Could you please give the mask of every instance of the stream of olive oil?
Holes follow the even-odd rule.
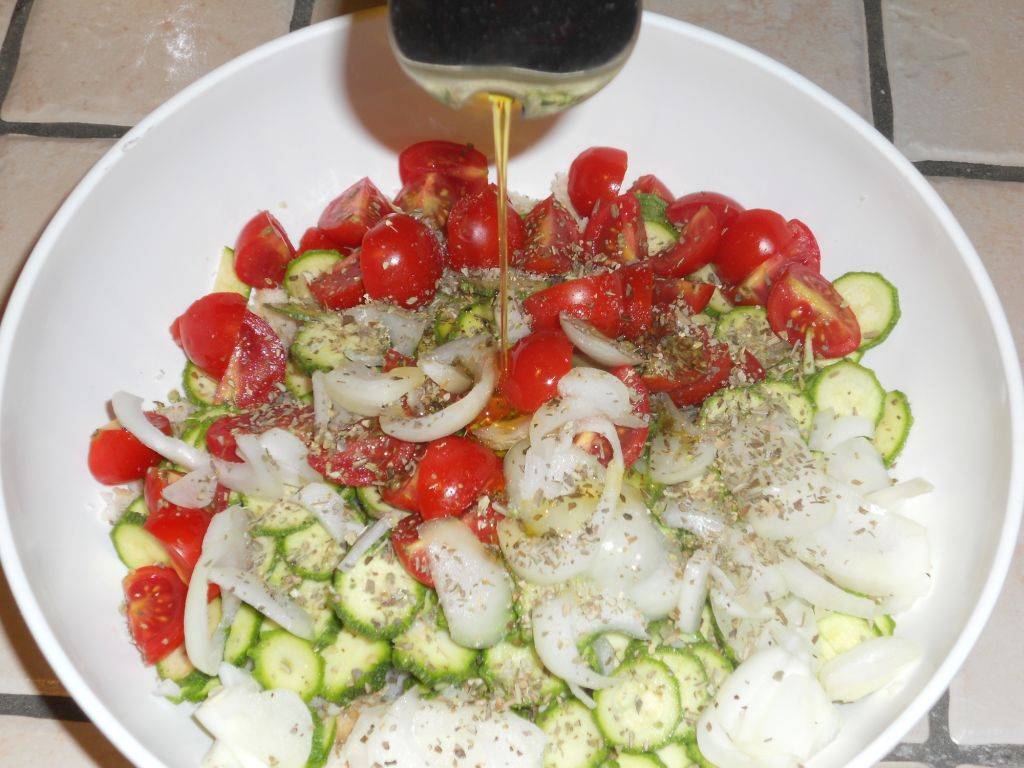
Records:
[[[501,372],[506,372],[508,368],[508,280],[509,257],[508,248],[507,215],[507,166],[509,150],[510,116],[513,98],[497,94],[488,94],[491,102],[498,192],[497,197],[497,228],[499,252],[499,349]]]

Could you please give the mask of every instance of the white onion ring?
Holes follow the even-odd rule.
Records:
[[[212,503],[216,490],[217,480],[215,475],[210,468],[206,467],[189,472],[163,489],[162,496],[170,503],[180,507],[198,509],[206,507]]]
[[[588,571],[597,554],[598,542],[593,530],[588,526],[566,536],[545,536],[531,537],[526,534],[518,520],[507,518],[498,523],[497,528],[500,548],[509,566],[516,575],[532,584],[547,585],[558,584]]]
[[[786,558],[778,566],[789,588],[793,594],[818,608],[867,619],[872,619],[882,615],[879,606],[871,600],[852,594],[834,585],[794,558]]]
[[[425,374],[417,367],[400,367],[386,373],[358,362],[350,361],[337,367],[323,377],[324,388],[331,401],[345,410],[366,417],[379,416],[387,407],[396,403],[422,385],[425,380]]]
[[[111,401],[115,416],[124,428],[133,435],[142,443],[165,458],[190,470],[194,470],[209,467],[211,459],[207,453],[190,445],[179,439],[166,435],[150,423],[143,411],[141,398],[120,390],[112,396]]]
[[[351,544],[365,528],[356,510],[350,507],[343,496],[333,487],[325,483],[311,483],[301,489],[294,500],[312,513],[323,527],[338,543]]]
[[[493,450],[498,451],[507,451],[519,442],[527,439],[529,435],[530,415],[526,414],[514,418],[495,422],[482,426],[472,428],[472,435]]]
[[[711,559],[706,550],[701,549],[693,553],[688,560],[684,569],[678,604],[679,615],[676,622],[678,629],[685,634],[692,634],[698,631],[701,623],[703,610],[707,600],[711,565]]]
[[[351,570],[367,552],[397,524],[407,513],[400,510],[392,510],[366,527],[351,547],[339,565],[338,570],[345,572]]]
[[[313,621],[302,607],[286,595],[275,595],[259,577],[238,567],[218,565],[210,568],[208,575],[209,580],[237,597],[280,625],[289,632],[304,639],[313,640],[315,636]]]
[[[388,329],[391,346],[402,355],[413,356],[422,337],[427,321],[418,315],[394,306],[370,303],[358,305],[342,312],[362,324],[377,322]]]
[[[455,363],[461,363],[466,369],[479,375],[481,363],[491,352],[491,337],[487,334],[479,334],[474,336],[455,339],[440,346],[421,356],[417,364],[424,374],[446,391],[458,394],[468,391],[473,385],[473,379],[457,367]]]
[[[818,675],[830,700],[846,702],[856,701],[890,684],[922,655],[916,645],[904,637],[886,636],[866,640],[825,663],[819,671]]]
[[[934,490],[934,485],[921,478],[913,478],[889,486],[873,492],[865,494],[865,498],[872,503],[891,510],[898,507],[904,501],[929,493]]]
[[[721,534],[725,528],[725,522],[718,516],[710,512],[685,511],[680,508],[679,504],[671,500],[660,513],[661,520],[668,527],[685,530],[702,538],[713,538]]]
[[[713,442],[700,440],[698,431],[691,425],[681,419],[671,421],[670,425],[657,434],[651,442],[648,461],[651,478],[656,482],[668,485],[672,485],[697,479],[704,475],[713,463],[717,454],[717,450]]]
[[[559,316],[560,325],[567,337],[580,351],[599,364],[611,367],[626,365],[637,365],[643,362],[643,358],[634,345],[628,342],[610,339],[599,331],[591,324],[562,311]]]
[[[815,413],[812,429],[808,441],[809,447],[813,450],[828,453],[844,442],[855,437],[862,437],[871,438],[874,434],[875,426],[870,420],[862,416],[850,415],[839,417],[830,409]]]
[[[870,439],[865,437],[855,437],[840,443],[827,456],[827,472],[831,477],[856,488],[858,492],[864,494],[884,489],[892,483],[882,457]]]

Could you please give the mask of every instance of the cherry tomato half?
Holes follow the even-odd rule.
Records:
[[[93,433],[89,443],[88,464],[90,472],[97,481],[106,485],[117,485],[143,479],[148,468],[162,461],[162,456],[141,443],[135,436],[122,427],[115,421]],[[147,419],[165,434],[171,435],[170,423],[166,417],[155,413],[145,413]]]
[[[387,199],[368,178],[364,177],[348,188],[326,206],[318,221],[318,227],[341,248],[354,248],[360,245],[367,230],[392,211],[391,206]]]
[[[418,490],[419,478],[418,480],[418,468],[410,473],[396,476],[390,483],[380,489],[382,501],[390,505],[408,511],[418,512],[420,506]]]
[[[680,197],[670,204],[666,210],[666,217],[677,226],[685,226],[702,207],[708,207],[714,214],[722,230],[729,226],[737,215],[745,210],[743,206],[733,199],[719,193],[706,191],[693,193]]]
[[[652,311],[653,303],[654,279],[652,270],[645,263],[626,266],[620,270],[623,283],[623,312],[620,325],[620,335],[635,340],[651,330],[653,321]]]
[[[461,515],[460,519],[470,528],[478,540],[486,544],[498,545],[499,541],[497,524],[505,517],[491,504],[482,510],[477,506],[473,506]]]
[[[172,569],[161,566],[146,566],[129,572],[122,582],[126,601],[126,612],[130,633],[146,664],[156,664],[184,643],[184,608],[187,591],[185,584]]]
[[[362,277],[359,255],[353,253],[344,257],[333,265],[330,271],[320,274],[309,283],[309,290],[318,303],[326,309],[339,310],[350,308],[360,303],[365,292]]]
[[[802,264],[816,272],[820,272],[820,249],[812,232],[804,223],[794,219],[788,222],[788,228],[792,236],[789,242],[781,252],[760,264],[730,293],[731,300],[737,304],[749,304],[765,305],[772,285],[776,278],[783,273],[790,264]]]
[[[216,398],[219,403],[229,402],[241,408],[248,408],[268,401],[278,392],[277,385],[284,381],[287,361],[287,352],[281,339],[265,320],[252,312],[245,311],[236,341],[234,350],[217,389]]]
[[[580,153],[571,164],[568,175],[568,194],[574,208],[581,217],[589,217],[593,211],[595,204],[603,200],[608,200],[618,195],[627,168],[628,158],[625,151],[609,147],[592,147]]]
[[[154,467],[147,472],[144,484],[144,495],[149,512],[143,527],[164,544],[181,578],[187,583],[201,554],[203,540],[213,516],[211,510],[186,508],[172,504],[163,497],[163,492],[166,487],[183,476],[179,473]]]
[[[497,491],[504,486],[502,462],[493,452],[481,443],[466,437],[450,436],[429,443],[418,468],[418,484],[417,489],[420,515],[426,520],[457,516],[464,512],[482,496]]]
[[[515,266],[526,271],[546,275],[563,275],[572,267],[574,255],[582,252],[582,243],[578,225],[572,213],[550,196],[533,207],[523,221],[525,245],[517,257]]]
[[[318,227],[309,227],[303,234],[298,249],[297,256],[309,251],[322,250],[337,250],[338,247],[334,240],[323,230]]]
[[[657,275],[664,277],[684,277],[702,268],[714,260],[720,243],[720,226],[716,217],[709,207],[703,205],[690,219],[683,230],[677,243],[649,260],[651,266]]]
[[[639,415],[650,414],[648,391],[637,371],[632,366],[621,366],[611,369],[611,373],[624,382],[631,391],[631,399],[633,403],[633,413]],[[616,425],[625,467],[631,467],[642,455],[649,433],[649,427],[631,428]],[[595,456],[605,467],[612,460],[613,453],[607,439],[601,435],[591,432],[579,433],[574,440],[575,444]]]
[[[395,200],[395,206],[404,212],[408,213],[437,229],[443,230],[455,202],[461,195],[461,189],[458,184],[448,177],[440,173],[431,172],[414,179],[405,184]]]
[[[287,265],[294,258],[295,252],[281,224],[267,211],[260,211],[241,230],[235,245],[235,270],[240,280],[249,285],[257,288],[278,287],[283,281]]]
[[[310,451],[308,461],[311,466],[332,482],[343,485],[363,486],[384,484],[400,473],[407,472],[423,450],[420,445],[403,441],[380,432],[377,428],[360,430],[335,447],[315,445]]]
[[[793,237],[785,219],[777,212],[765,209],[751,209],[738,214],[723,233],[715,261],[716,269],[723,280],[730,285],[738,285],[761,264],[782,253]]]
[[[680,278],[671,279],[655,278],[654,283],[654,305],[663,307],[680,301],[686,305],[691,313],[696,314],[702,312],[709,304],[714,294],[715,286],[708,283],[699,283]]]
[[[622,277],[618,271],[566,281],[546,288],[526,298],[523,303],[525,311],[531,316],[533,329],[560,329],[559,316],[562,311],[589,322],[607,336],[614,337],[619,334],[624,306],[624,291]]]
[[[313,432],[313,409],[309,406],[301,406],[290,403],[277,403],[254,410],[222,416],[212,423],[207,430],[205,438],[206,449],[214,456],[224,461],[241,462],[242,458],[237,452],[236,434],[260,434],[272,428],[284,429],[299,437],[305,443],[309,443]]]
[[[424,519],[417,513],[411,513],[397,522],[390,535],[391,544],[399,560],[408,573],[419,582],[429,587],[434,588],[426,545],[420,540],[419,529]]]
[[[399,157],[399,171],[402,184],[406,185],[431,172],[439,172],[453,181],[459,188],[460,194],[479,192],[487,183],[488,164],[486,157],[471,145],[441,140],[430,140],[414,144],[403,150]]]
[[[452,269],[459,270],[464,268],[477,269],[499,267],[498,220],[498,208],[497,187],[490,185],[478,193],[461,197],[452,209],[447,222],[448,262]],[[513,261],[515,253],[522,248],[525,238],[523,223],[518,213],[509,204],[506,209],[506,219],[509,260]]]
[[[713,341],[707,331],[702,328],[697,332],[697,338],[676,334],[668,334],[659,343],[659,358],[657,366],[643,376],[643,381],[650,393],[666,392],[677,406],[697,406],[709,396],[726,384],[733,365],[728,346]]]
[[[180,343],[188,359],[213,378],[220,379],[228,365],[236,343],[244,317],[247,313],[246,300],[239,294],[230,292],[208,294],[194,302],[176,322]]]
[[[639,177],[633,184],[628,191],[632,194],[641,193],[649,194],[653,194],[670,203],[674,200],[674,196],[665,184],[653,174],[649,174]]]
[[[367,232],[359,255],[364,287],[371,298],[388,300],[405,308],[412,309],[430,301],[436,292],[436,284],[443,271],[441,247],[427,226],[407,214],[393,214],[378,223]]]
[[[590,256],[606,256],[621,264],[630,264],[645,259],[648,254],[646,232],[639,202],[635,196],[627,194],[599,202],[597,208],[588,221],[584,234],[584,248]]]
[[[517,410],[526,413],[532,412],[556,395],[558,381],[572,368],[573,345],[560,329],[539,329],[516,342],[509,351],[508,370],[502,374],[500,389],[510,405]]]
[[[768,320],[773,330],[794,345],[804,341],[809,331],[814,354],[827,358],[837,358],[852,353],[860,346],[861,332],[855,315],[829,281],[807,266],[793,263],[775,282],[768,297],[767,308]]]

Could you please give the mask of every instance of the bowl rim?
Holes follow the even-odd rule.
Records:
[[[1011,434],[1011,466],[1008,494],[997,550],[979,599],[949,653],[902,713],[850,761],[847,768],[868,768],[881,760],[936,702],[975,645],[994,608],[1009,569],[1024,508],[1024,462],[1018,460],[1024,447],[1024,389],[1019,361],[1007,318],[992,282],[970,240],[944,201],[913,164],[866,120],[835,97],[794,70],[741,43],[692,24],[644,10],[642,24],[665,29],[745,61],[777,77],[830,110],[895,167],[932,212],[953,241],[979,293],[994,332],[1008,394]],[[54,242],[89,194],[129,148],[142,139],[150,129],[206,91],[254,63],[315,38],[349,27],[353,16],[366,17],[385,13],[381,7],[324,21],[271,40],[214,69],[157,107],[115,143],[80,181],[48,223],[20,273],[0,325],[0,404],[4,398],[10,373],[7,363],[31,288]],[[29,584],[13,536],[3,487],[0,483],[0,560],[15,600],[33,638],[64,686],[90,719],[124,756],[137,765],[159,767],[164,764],[112,714],[76,669],[56,637]]]

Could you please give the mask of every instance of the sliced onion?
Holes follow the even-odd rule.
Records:
[[[615,426],[606,419],[600,418],[592,418],[579,422],[579,431],[593,432],[604,437],[612,448],[612,457],[607,464],[602,492],[595,517],[602,514],[609,514],[618,505],[623,486],[624,473],[625,469],[621,444]]]
[[[831,700],[842,702],[856,701],[887,686],[907,670],[922,655],[917,646],[906,638],[890,636],[869,639],[860,643],[850,650],[836,656],[822,666],[818,674],[826,692]]]
[[[386,536],[389,532],[406,513],[398,509],[388,512],[365,528],[353,544],[337,568],[344,572],[351,570],[370,549],[381,539]]]
[[[701,623],[703,610],[707,600],[709,584],[709,577],[711,565],[711,558],[706,550],[698,550],[691,555],[684,569],[678,603],[679,615],[676,622],[679,630],[685,634],[692,634],[698,631]]]
[[[714,462],[717,452],[715,445],[709,441],[701,441],[696,429],[681,420],[672,422],[668,427],[657,434],[651,442],[649,458],[649,467],[652,480],[659,483],[670,485],[691,481],[703,476]]]
[[[192,470],[209,467],[210,461],[209,455],[177,438],[168,436],[150,423],[143,412],[142,399],[125,391],[118,391],[111,399],[114,414],[123,427],[145,445],[171,461]]]
[[[617,341],[609,338],[596,329],[593,325],[562,311],[559,316],[560,325],[568,338],[580,351],[599,364],[607,366],[638,365],[644,361],[634,345],[625,341]]]
[[[494,645],[504,637],[512,617],[512,582],[504,566],[494,558],[466,524],[456,517],[429,521],[420,527],[420,539],[426,546],[432,579],[453,640],[464,647],[481,649]]]
[[[660,513],[660,517],[665,526],[684,530],[703,538],[713,538],[721,534],[725,527],[725,522],[717,515],[710,512],[684,511],[676,501],[670,501]]]
[[[662,557],[661,563],[645,578],[628,589],[628,595],[649,621],[667,618],[678,606],[683,585],[683,567],[679,557],[671,552]]]
[[[365,527],[357,511],[348,504],[343,496],[333,487],[324,483],[311,483],[301,489],[294,500],[311,512],[328,533],[339,543],[352,544]]]
[[[330,400],[345,410],[366,417],[378,416],[389,406],[393,405],[422,385],[425,380],[425,374],[416,367],[400,367],[386,373],[358,362],[350,361],[339,366],[323,377],[323,385]]]
[[[299,637],[310,640],[314,639],[315,633],[313,622],[308,613],[296,602],[287,596],[272,593],[264,581],[257,576],[238,567],[226,566],[214,566],[209,570],[208,577],[210,581],[217,584],[280,625],[289,632]]]
[[[527,535],[518,520],[507,518],[498,523],[499,544],[507,563],[517,576],[531,583],[541,585],[552,585],[561,583],[588,571],[598,552],[597,538],[588,526],[568,536],[549,535],[533,537]]]
[[[612,594],[630,590],[636,585],[643,584],[658,571],[667,560],[668,546],[665,537],[657,527],[639,492],[632,485],[623,485],[619,493],[614,511],[599,518],[595,515],[595,522],[600,522],[599,539],[599,553],[592,566],[591,578]],[[675,603],[675,595],[670,602]]]
[[[836,484],[818,470],[801,471],[797,476],[780,484],[761,487],[762,497],[748,509],[747,518],[754,531],[763,538],[774,540],[786,539],[809,534],[828,525],[836,515]]]
[[[455,339],[440,346],[421,356],[417,364],[424,374],[446,391],[458,394],[468,391],[473,386],[473,380],[463,369],[467,370],[478,375],[482,367],[482,361],[492,354],[492,341],[489,334],[479,334],[474,336]]]
[[[510,288],[507,306],[508,314],[506,340],[507,344],[511,345],[524,338],[532,332],[530,317],[524,310],[522,300],[515,296]],[[500,303],[495,302],[495,328],[500,327]]]
[[[283,499],[286,486],[297,487],[323,479],[307,462],[308,450],[300,438],[285,429],[273,428],[260,435],[244,434],[236,436],[237,450],[244,462],[227,462],[214,457],[213,464],[220,482],[227,488],[243,493],[269,499]]]
[[[237,687],[255,691],[262,690],[261,686],[256,682],[249,671],[243,667],[239,667],[227,662],[222,662],[218,670],[218,678],[222,686],[228,688]]]
[[[891,481],[882,457],[870,439],[865,437],[855,437],[841,443],[827,455],[827,471],[830,476],[855,488],[859,493],[864,494],[883,489],[889,486]]]
[[[164,499],[177,506],[195,509],[203,508],[212,503],[216,490],[217,478],[210,468],[206,467],[188,473],[164,488],[162,495]]]
[[[868,599],[860,597],[837,587],[797,560],[791,558],[787,558],[779,564],[779,568],[789,588],[793,594],[818,608],[867,619],[873,619],[881,614],[878,604]]]
[[[284,289],[278,288],[266,288],[252,290],[252,311],[267,322],[286,348],[293,342],[299,328],[300,323],[269,305],[275,304],[287,304],[291,299]]]
[[[934,485],[921,478],[912,478],[864,495],[872,503],[890,509],[896,509],[903,501],[929,493],[934,490]]]
[[[413,357],[426,327],[426,320],[417,314],[389,305],[371,303],[359,305],[346,310],[343,314],[351,317],[361,324],[376,322],[387,328],[391,346],[402,355]]]
[[[528,439],[531,415],[525,414],[520,416],[472,428],[472,435],[493,450],[498,451],[507,451],[519,442]]]
[[[812,450],[823,452],[830,452],[846,441],[856,437],[872,438],[876,427],[868,418],[854,415],[838,416],[830,409],[826,409],[815,414],[811,433],[808,442]]]
[[[274,476],[283,484],[297,487],[307,483],[321,480],[321,476],[308,464],[308,449],[300,438],[287,430],[280,428],[273,428],[260,435],[259,442],[262,449],[262,461],[267,464]],[[255,457],[244,456],[253,461]]]
[[[380,416],[380,428],[387,434],[409,442],[427,442],[452,434],[465,427],[484,410],[493,392],[497,378],[497,371],[493,358],[489,355],[483,364],[479,381],[458,401],[436,412],[421,416],[413,417],[397,414],[386,413]]]
[[[311,375],[312,397],[312,401],[314,412],[314,422],[317,427],[321,429],[326,428],[330,422],[332,417],[332,403],[325,386],[325,372],[321,371],[316,371]]]
[[[545,499],[554,499],[573,492],[584,485],[596,482],[606,471],[595,457],[572,443],[575,430],[567,424],[558,434],[546,435],[532,444],[525,441],[514,446],[505,456],[504,463],[507,488],[510,500],[515,507],[529,507]]]

